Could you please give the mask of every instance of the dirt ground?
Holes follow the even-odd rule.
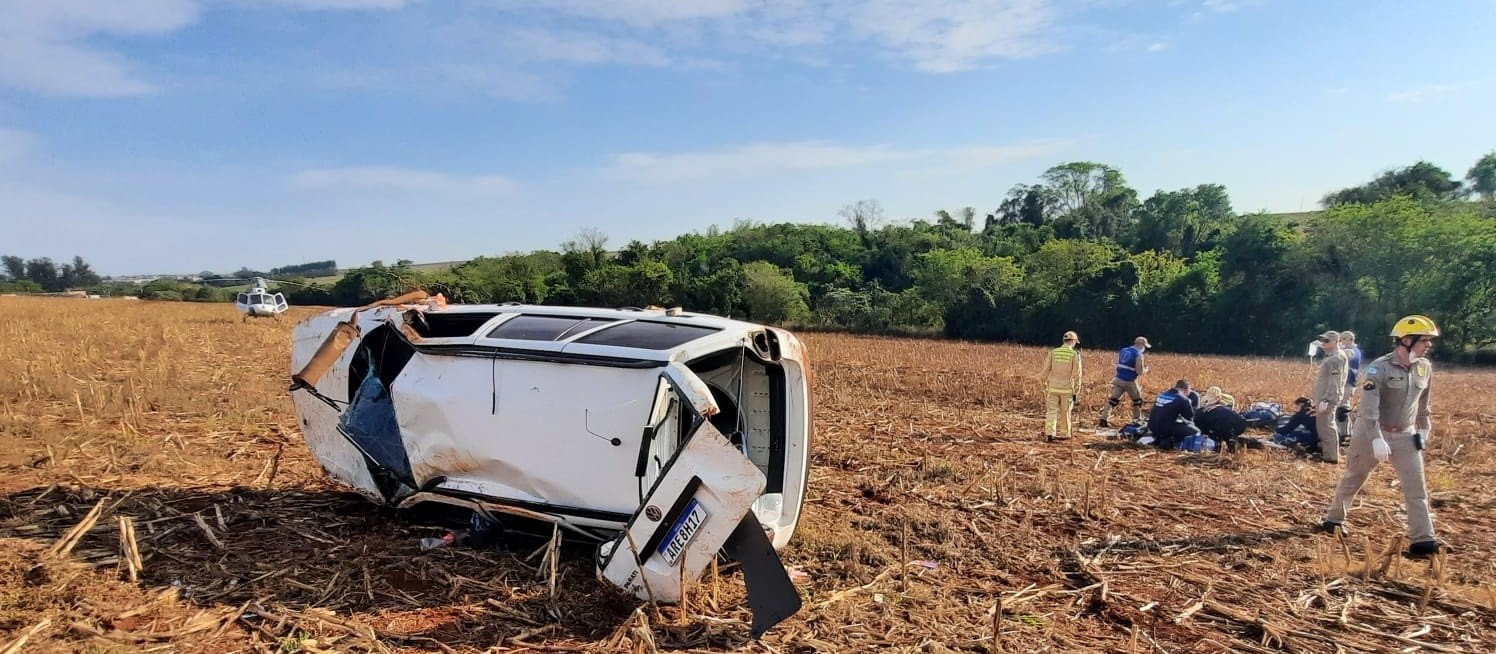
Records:
[[[312,309],[297,308],[281,320],[241,321],[230,305],[0,297],[0,530],[0,652],[638,652],[671,651],[857,652],[1182,652],[1496,652],[1496,535],[1492,535],[1496,371],[1436,366],[1434,435],[1426,460],[1437,529],[1456,549],[1432,561],[1404,560],[1402,498],[1389,465],[1377,469],[1353,508],[1345,539],[1312,533],[1342,469],[1271,448],[1202,455],[1134,447],[1094,429],[1116,345],[1083,342],[1088,372],[1074,440],[1045,442],[1038,370],[1043,348],[806,333],[815,368],[816,428],[809,499],[795,539],[782,555],[804,593],[804,609],[757,641],[750,641],[741,578],[729,571],[705,577],[682,606],[652,607],[596,579],[587,547],[563,548],[552,594],[542,540],[519,540],[502,550],[420,549],[419,540],[444,530],[384,511],[328,481],[301,441],[288,392],[289,330]],[[1178,356],[1159,342],[1143,385],[1150,396],[1178,377],[1222,386],[1243,404],[1259,400],[1287,403],[1310,388],[1307,361]]]

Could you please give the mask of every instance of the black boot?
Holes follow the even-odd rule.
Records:
[[[1431,540],[1427,541],[1422,541],[1411,544],[1406,555],[1410,558],[1426,558],[1437,553],[1442,549],[1442,545],[1436,540]]]
[[[1343,536],[1349,536],[1349,533],[1343,524],[1325,520],[1312,531],[1320,533],[1334,534],[1338,529]]]

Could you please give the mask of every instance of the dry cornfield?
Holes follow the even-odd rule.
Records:
[[[1312,534],[1341,469],[1268,448],[1221,455],[1163,452],[1107,439],[1093,430],[1116,344],[1086,343],[1087,385],[1076,414],[1080,431],[1071,442],[1045,442],[1038,371],[1042,348],[822,334],[805,334],[815,366],[816,428],[809,500],[796,539],[782,555],[804,592],[804,609],[758,641],[750,641],[740,578],[729,571],[704,578],[682,606],[644,606],[595,579],[586,548],[563,548],[553,597],[542,539],[499,550],[419,549],[418,540],[442,531],[378,509],[326,480],[300,440],[287,389],[290,326],[314,310],[298,307],[282,321],[242,321],[230,306],[0,297],[0,633],[0,652],[630,651],[909,652],[1493,651],[1496,647],[1496,538],[1491,532],[1496,371],[1439,369],[1435,382],[1435,433],[1427,459],[1436,526],[1456,550],[1434,561],[1403,560],[1401,497],[1388,466],[1377,470],[1352,511],[1348,539]],[[1287,403],[1310,387],[1306,361],[1175,355],[1159,343],[1144,389],[1153,393],[1177,377],[1222,386],[1242,403],[1263,400]]]

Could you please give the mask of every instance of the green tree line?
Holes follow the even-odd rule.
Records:
[[[71,262],[59,265],[47,257],[36,258],[28,260],[20,256],[2,255],[0,259],[3,268],[0,272],[0,290],[7,292],[55,292],[99,286],[102,280],[81,257],[75,256]]]
[[[419,287],[444,293],[453,301],[623,306],[666,305],[800,327],[1047,343],[1073,328],[1099,347],[1128,343],[1137,333],[1170,350],[1240,354],[1299,353],[1307,339],[1325,329],[1355,329],[1371,352],[1386,346],[1380,336],[1399,315],[1421,311],[1437,318],[1457,354],[1496,344],[1496,152],[1477,161],[1463,181],[1425,161],[1384,173],[1364,185],[1328,193],[1321,211],[1286,215],[1235,213],[1225,187],[1212,183],[1140,197],[1117,169],[1096,162],[1068,162],[1047,170],[1035,183],[1015,185],[997,209],[981,215],[973,208],[937,211],[928,219],[889,221],[875,200],[855,202],[842,210],[843,225],[746,222],[647,244],[635,240],[614,249],[602,231],[586,230],[557,250],[481,257],[440,272],[415,272],[408,261],[352,269],[334,285],[283,289],[294,304],[357,305]]]
[[[292,304],[355,306],[417,288],[444,293],[451,301],[617,306],[670,306],[804,328],[935,335],[1039,344],[1056,342],[1063,331],[1075,329],[1092,348],[1120,347],[1143,333],[1158,347],[1185,352],[1283,355],[1300,353],[1306,340],[1325,329],[1354,329],[1370,354],[1386,348],[1388,324],[1406,313],[1427,313],[1440,322],[1453,356],[1467,356],[1496,342],[1496,162],[1496,151],[1479,159],[1462,180],[1426,161],[1383,173],[1366,184],[1325,194],[1320,211],[1285,215],[1236,213],[1224,186],[1209,183],[1140,197],[1118,169],[1098,162],[1068,162],[1052,167],[1031,183],[1014,185],[995,210],[938,210],[928,218],[890,221],[875,199],[844,206],[839,224],[763,223],[748,221],[648,244],[635,240],[618,247],[601,230],[587,229],[557,249],[476,258],[442,271],[416,271],[408,260],[349,269],[333,284],[297,280],[279,288]]]

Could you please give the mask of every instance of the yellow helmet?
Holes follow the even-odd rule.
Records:
[[[1400,339],[1406,336],[1431,336],[1436,337],[1440,336],[1440,330],[1431,318],[1418,314],[1413,314],[1399,319],[1391,330],[1390,335]]]

